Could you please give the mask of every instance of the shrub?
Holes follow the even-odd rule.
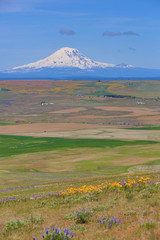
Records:
[[[106,210],[107,206],[103,205],[99,205],[101,204],[94,206],[92,209],[96,212],[102,211]]]
[[[132,210],[129,210],[125,212],[124,213],[125,216],[134,215],[136,214],[136,211]]]
[[[87,211],[86,209],[84,210],[77,211],[76,219],[76,223],[78,223],[83,224],[87,222],[89,218],[93,215],[93,211],[91,210]]]
[[[63,232],[62,233],[58,227],[57,228],[53,228],[52,232],[50,234],[49,231],[50,230],[46,229],[46,237],[42,232],[42,239],[47,240],[68,240],[72,239],[74,235],[72,234],[74,233],[70,232],[65,228]],[[33,236],[33,240],[36,240],[35,236],[34,238]]]
[[[4,229],[4,233],[7,233],[13,230],[15,230],[21,227],[26,225],[27,223],[24,221],[17,219],[19,220],[11,220],[6,223],[6,225]]]
[[[146,220],[146,222],[141,221],[143,222],[140,224],[140,225],[145,228],[148,229],[154,228],[156,224],[156,223],[151,220],[152,221]]]
[[[75,218],[75,215],[71,213],[67,214],[62,218],[65,220],[71,220]]]
[[[31,216],[31,218],[27,221],[33,224],[40,224],[44,223],[44,219],[41,217],[35,217]]]
[[[152,194],[147,190],[149,189],[146,189],[142,190],[140,194],[140,198],[151,198]]]
[[[116,219],[118,218],[112,217],[111,219],[107,218],[108,219],[102,218],[104,219],[99,219],[100,225],[101,226],[107,226],[108,229],[109,227],[109,229],[113,227],[113,225],[117,225],[120,224],[120,220]]]
[[[134,193],[133,192],[128,190],[128,192],[127,190],[125,194],[126,198],[130,200],[134,198]]]

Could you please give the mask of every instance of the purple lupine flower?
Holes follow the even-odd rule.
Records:
[[[45,238],[44,234],[42,232],[42,237]]]
[[[112,223],[110,221],[109,230],[112,226]]]
[[[46,233],[48,236],[49,232],[48,229],[46,229]]]
[[[120,184],[123,185],[125,184],[123,179]]]
[[[99,221],[101,226],[102,222],[101,219]]]
[[[36,240],[35,236],[34,238],[33,236],[33,240]]]

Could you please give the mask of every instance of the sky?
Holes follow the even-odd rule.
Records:
[[[96,61],[118,64],[124,63],[133,65],[137,67],[160,69],[160,0],[0,0],[0,70],[8,69],[42,59],[50,55],[57,50],[63,47],[68,47],[75,48],[85,55]]]

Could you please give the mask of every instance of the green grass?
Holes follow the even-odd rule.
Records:
[[[100,159],[96,159],[98,160],[85,160],[78,163],[77,166],[76,170],[80,172],[86,172],[90,173],[91,172],[96,174],[100,173],[98,174],[107,175],[105,174],[112,175],[119,175],[119,174],[127,172],[128,168],[132,167],[130,166],[125,166],[115,165],[114,167],[110,161],[106,159],[102,160]],[[121,164],[120,162],[119,160],[119,164]]]
[[[153,160],[155,161],[150,161],[142,165],[150,166],[159,165],[160,165],[160,160]]]
[[[160,130],[160,126],[154,126],[150,125],[148,126],[140,127],[130,128],[126,128],[124,129],[135,130]]]
[[[112,93],[107,91],[108,90],[104,91],[105,90],[101,91],[97,91],[89,94],[88,95],[101,96],[108,95],[112,95]]]
[[[15,123],[11,122],[13,123],[9,122],[0,122],[0,126],[7,125],[12,125],[16,123],[14,122]]]
[[[85,148],[103,148],[108,147],[112,148],[122,146],[129,146],[142,145],[155,144],[159,142],[154,141],[125,141],[121,140],[99,139],[81,139],[59,138],[38,138],[32,137],[18,136],[0,135],[0,157],[3,157],[15,155],[27,153],[49,151],[63,149]]]

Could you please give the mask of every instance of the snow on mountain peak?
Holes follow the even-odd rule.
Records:
[[[83,69],[99,68],[116,67],[116,65],[114,64],[103,63],[96,61],[94,61],[80,53],[79,50],[73,48],[65,47],[60,49],[48,57],[45,58],[36,62],[21,66],[13,68],[14,70],[26,68],[38,69],[41,68],[47,68],[66,67],[73,67]]]

